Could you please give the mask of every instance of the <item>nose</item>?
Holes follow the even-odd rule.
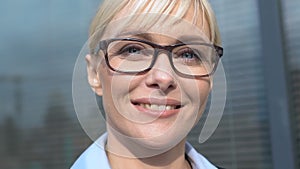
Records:
[[[158,56],[156,62],[152,68],[147,74],[146,81],[146,85],[149,87],[159,89],[165,93],[166,93],[170,90],[175,89],[177,86],[177,84],[174,77],[174,73],[171,66],[167,55],[165,54],[160,54],[160,56]]]

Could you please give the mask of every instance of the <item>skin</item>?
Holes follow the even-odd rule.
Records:
[[[184,156],[186,135],[198,121],[202,114],[206,104],[207,98],[212,86],[211,77],[199,78],[189,78],[180,76],[174,72],[165,53],[160,53],[153,68],[148,73],[132,75],[113,72],[107,66],[101,59],[89,55],[85,56],[88,64],[88,79],[92,88],[98,95],[103,97],[103,102],[106,114],[107,122],[108,138],[106,147],[108,158],[112,168],[116,169],[120,168],[125,169],[127,167],[131,169],[139,168],[152,168],[177,169],[190,168]],[[161,45],[171,45],[176,43],[180,35],[185,35],[187,31],[175,32],[173,37],[160,34],[132,35],[125,35],[131,37],[148,40]],[[181,109],[170,111],[162,115],[156,111],[149,111],[135,105],[136,102],[140,103],[165,104],[178,104],[182,105]],[[210,36],[206,21],[204,21],[204,28],[202,24],[194,25],[203,31],[206,36]],[[191,24],[193,15],[193,6],[183,18]],[[130,7],[130,5],[120,11],[115,20],[122,17]],[[181,24],[172,25],[173,30],[183,30]],[[160,28],[153,31],[158,32],[163,29]]]

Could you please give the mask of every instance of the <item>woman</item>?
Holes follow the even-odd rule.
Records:
[[[98,96],[102,96],[105,113],[107,133],[103,135],[81,155],[71,169],[94,169],[98,168],[105,169],[150,169],[154,168],[173,169],[189,169],[216,168],[186,141],[187,134],[198,121],[204,110],[212,85],[212,76],[222,55],[223,50],[220,46],[221,42],[213,11],[206,0],[105,0],[99,9],[91,25],[89,45],[90,53],[86,57],[89,83],[91,87]]]

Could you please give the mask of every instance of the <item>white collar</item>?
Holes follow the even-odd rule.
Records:
[[[89,148],[85,150],[75,162],[71,168],[72,169],[111,169],[107,158],[104,145],[105,146],[107,138],[107,133],[105,133],[95,141]],[[186,143],[185,147],[187,156],[192,165],[193,169],[218,169],[213,165],[203,156],[196,151],[192,146],[192,145],[187,142]]]

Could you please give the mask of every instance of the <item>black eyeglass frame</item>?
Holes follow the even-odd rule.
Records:
[[[116,72],[128,74],[146,73],[147,72],[151,70],[156,62],[158,56],[161,50],[166,51],[169,53],[167,55],[172,68],[176,73],[184,76],[201,77],[206,77],[211,75],[216,71],[219,60],[223,55],[223,48],[219,46],[213,44],[196,42],[185,43],[181,43],[170,45],[168,45],[164,46],[153,43],[149,41],[139,39],[135,38],[112,38],[114,39],[109,39],[100,41],[99,44],[99,48],[96,53],[97,55],[101,49],[105,55],[105,61],[107,66],[112,70]],[[116,69],[111,66],[109,62],[107,49],[110,43],[114,42],[115,41],[129,41],[145,43],[145,44],[149,45],[154,48],[154,53],[152,61],[148,68],[143,69],[145,70],[137,71],[121,71]],[[176,69],[173,63],[172,55],[172,51],[176,48],[185,45],[203,45],[211,47],[215,49],[218,56],[218,58],[214,67],[210,73],[203,75],[196,75],[186,74],[181,72]]]

